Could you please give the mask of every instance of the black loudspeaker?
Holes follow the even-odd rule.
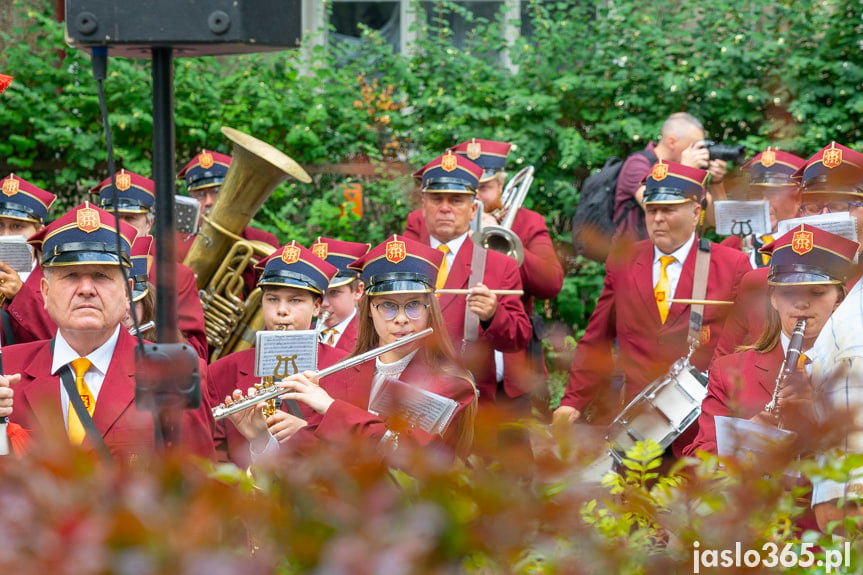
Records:
[[[299,48],[302,33],[301,0],[65,0],[66,40],[73,47],[85,49],[104,46],[109,48],[109,55],[136,58],[149,58],[153,47],[172,47],[176,57],[247,53]]]

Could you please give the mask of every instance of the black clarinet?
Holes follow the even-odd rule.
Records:
[[[778,394],[783,385],[788,379],[797,369],[797,365],[802,351],[803,339],[807,321],[806,319],[799,319],[796,324],[789,343],[786,355],[779,372],[771,400],[765,406],[766,411],[778,418],[779,415],[777,403]]]

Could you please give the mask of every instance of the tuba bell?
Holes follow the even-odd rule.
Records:
[[[221,131],[234,145],[231,164],[210,213],[204,216],[202,225],[183,263],[191,268],[195,273],[203,310],[208,343],[214,350],[211,360],[231,353],[253,323],[260,304],[260,297],[242,298],[243,272],[262,258],[271,255],[275,248],[262,242],[254,242],[243,239],[241,234],[254,215],[278,185],[290,176],[305,183],[311,182],[310,176],[292,159],[270,145],[230,127],[222,127]]]
[[[515,259],[518,265],[522,264],[524,257],[524,252],[521,240],[511,229],[518,210],[522,205],[533,180],[534,166],[529,166],[519,171],[506,185],[503,190],[501,196],[502,207],[501,211],[506,213],[503,222],[496,226],[483,226],[479,232],[472,235],[472,239],[475,244],[489,250],[497,251]]]

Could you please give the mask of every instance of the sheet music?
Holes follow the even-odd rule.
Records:
[[[5,263],[17,272],[29,272],[32,268],[32,247],[26,241],[26,237],[14,235],[12,236],[0,236],[0,261]]]
[[[458,406],[458,402],[454,400],[418,387],[412,386],[399,380],[386,378],[371,401],[368,412],[387,418],[399,415],[403,420],[411,422],[415,427],[430,433],[441,435],[445,432]]]
[[[720,235],[746,235],[753,234],[760,237],[772,231],[769,212],[769,204],[768,200],[744,201],[723,200],[714,202],[714,206],[716,225],[716,233]]]
[[[318,347],[317,332],[313,330],[291,330],[287,331],[258,331],[256,335],[255,377],[274,376],[277,380],[288,376],[308,370],[317,370],[317,353]]]
[[[735,457],[741,460],[756,460],[760,454],[768,453],[778,448],[785,442],[793,439],[795,433],[785,430],[781,430],[776,427],[761,424],[745,419],[723,416],[714,416],[718,456],[723,457]]]
[[[796,218],[780,221],[778,225],[778,237],[784,234],[802,224],[818,228],[824,231],[844,237],[853,241],[858,241],[857,219],[848,212],[837,212]]]

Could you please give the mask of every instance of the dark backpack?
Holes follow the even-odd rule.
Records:
[[[596,173],[589,176],[582,184],[579,199],[572,222],[572,232],[573,244],[577,253],[595,261],[604,262],[608,254],[612,237],[621,221],[625,220],[630,210],[639,206],[634,197],[625,206],[622,214],[617,220],[613,219],[615,195],[619,175],[624,162],[619,157],[613,156],[608,158],[602,168]],[[651,152],[642,149],[638,153],[655,162],[657,157]]]

